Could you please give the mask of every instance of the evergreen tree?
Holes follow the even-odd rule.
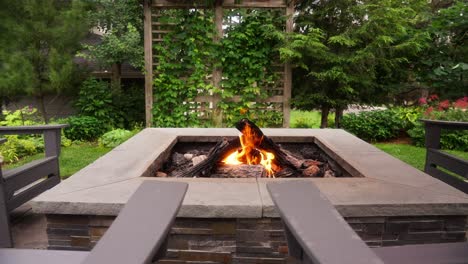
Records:
[[[415,67],[419,74],[420,81],[426,85],[431,93],[436,93],[445,98],[456,99],[468,95],[468,23],[468,7],[465,0],[460,0],[456,1],[444,1],[442,6],[433,6],[433,18],[429,26],[432,41],[430,47],[424,55],[419,59],[419,63]]]
[[[20,94],[28,94],[37,98],[40,112],[44,118],[44,122],[48,123],[48,118],[45,107],[44,96],[52,92],[60,92],[72,87],[78,71],[73,59],[80,46],[80,42],[89,30],[89,24],[87,19],[86,4],[82,1],[34,0],[23,1],[2,1],[1,28],[2,35],[0,55],[0,92],[2,96],[8,96]]]
[[[338,0],[336,1],[302,1],[297,5],[298,16],[296,20],[296,32],[280,51],[283,58],[294,62],[296,66],[293,76],[293,103],[296,107],[307,110],[319,108],[322,110],[322,122],[321,127],[328,127],[327,120],[330,109],[335,108],[336,114],[335,125],[339,127],[339,122],[344,108],[350,104],[369,104],[382,102],[395,82],[402,79],[406,81],[410,67],[410,60],[427,47],[428,35],[424,30],[419,30],[416,26],[424,18],[420,16],[428,5],[425,0],[416,0],[405,2],[390,0],[375,1],[367,0],[362,1],[354,0]]]

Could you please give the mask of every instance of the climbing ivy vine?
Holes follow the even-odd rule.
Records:
[[[273,71],[273,63],[278,63],[276,47],[284,37],[280,26],[282,21],[278,20],[278,15],[270,11],[252,10],[250,11],[234,11],[229,15],[239,18],[239,23],[232,25],[225,30],[225,35],[221,42],[223,51],[221,56],[223,72],[223,78],[221,87],[218,91],[222,99],[218,106],[223,110],[224,123],[229,125],[244,117],[252,119],[260,126],[282,126],[282,114],[275,111],[268,111],[272,104],[261,102],[274,94],[266,88],[274,88],[279,78]],[[234,96],[238,100],[231,100]]]
[[[273,104],[262,102],[268,97],[274,95],[271,89],[264,88],[274,88],[279,78],[273,69],[273,63],[278,61],[277,47],[283,38],[282,28],[283,22],[278,14],[270,11],[254,10],[245,11],[233,10],[225,13],[225,19],[234,22],[224,26],[224,36],[218,44],[213,41],[214,32],[213,14],[211,10],[169,10],[165,15],[166,22],[174,23],[173,31],[167,34],[161,44],[154,47],[158,63],[155,74],[154,85],[154,90],[156,97],[154,108],[154,125],[163,127],[214,126],[214,121],[202,121],[194,110],[193,99],[200,94],[210,94],[219,95],[220,101],[217,105],[217,113],[221,113],[223,126],[230,126],[241,118],[246,117],[254,120],[261,126],[282,126],[282,112],[272,111]],[[211,76],[215,66],[222,69],[223,77],[219,87],[214,87],[211,83]]]
[[[197,117],[197,113],[191,110],[190,102],[200,93],[210,90],[212,86],[207,80],[208,75],[211,74],[213,67],[213,61],[216,56],[216,46],[212,40],[214,32],[212,17],[207,11],[197,10],[169,10],[165,17],[169,23],[175,23],[174,30],[165,36],[162,44],[154,47],[157,58],[156,76],[154,80],[155,103],[153,109],[153,121],[156,127],[179,127],[200,126],[200,121]]]

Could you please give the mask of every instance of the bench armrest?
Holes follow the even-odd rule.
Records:
[[[332,264],[352,263],[369,264],[384,263],[359,237],[335,209],[334,207],[311,181],[284,181],[275,183],[268,183],[267,188],[278,210],[285,225],[286,234],[290,255],[304,261],[301,263]]]
[[[132,196],[113,223],[88,256],[83,263],[86,264],[118,263],[126,264],[130,263],[135,264],[152,263],[158,257],[164,254],[165,248],[161,249],[161,247],[164,243],[185,195],[188,185],[184,183],[166,182],[150,180],[146,180],[137,190]]]
[[[30,134],[44,134],[44,139],[45,151],[46,157],[56,156],[58,157],[60,153],[61,129],[67,127],[67,124],[56,124],[52,125],[48,125],[28,126],[0,126],[0,135]]]

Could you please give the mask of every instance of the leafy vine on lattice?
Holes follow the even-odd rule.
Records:
[[[173,31],[167,34],[161,44],[154,47],[158,64],[155,71],[154,88],[155,95],[154,116],[154,126],[174,127],[203,126],[210,126],[214,123],[202,123],[193,109],[193,105],[189,104],[197,95],[213,93],[219,95],[221,101],[217,105],[219,111],[222,115],[223,125],[229,126],[241,118],[246,117],[253,119],[261,126],[277,126],[282,124],[282,112],[271,111],[272,104],[261,102],[272,95],[265,87],[273,88],[279,78],[273,71],[272,64],[278,59],[276,48],[283,38],[281,27],[282,20],[278,20],[278,15],[272,12],[255,10],[247,11],[234,11],[227,13],[225,17],[237,17],[237,23],[225,27],[223,37],[220,43],[213,43],[214,30],[212,10],[170,10],[165,13],[166,22],[175,23]],[[222,67],[223,76],[220,87],[213,87],[210,80],[214,67]]]

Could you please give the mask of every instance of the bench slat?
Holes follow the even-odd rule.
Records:
[[[371,250],[351,228],[333,206],[312,182],[308,181],[284,181],[275,183],[268,183],[267,188],[288,230],[301,247],[306,256],[303,256],[303,261],[318,264],[336,264],[351,263],[370,264],[383,263],[381,259]],[[293,248],[293,251],[298,250]]]
[[[51,173],[58,173],[58,159],[55,155],[54,157],[48,157],[32,161],[22,166],[9,170],[3,171],[3,175],[7,191],[13,190],[15,191],[37,180],[46,176]]]
[[[429,148],[427,151],[427,161],[430,167],[433,164],[440,166],[457,174],[463,177],[468,178],[468,161],[462,159],[445,152],[437,149],[433,149]]]
[[[30,200],[34,198],[42,193],[58,184],[61,180],[55,176],[43,180],[25,188],[22,192],[14,195],[7,203],[7,208],[9,212],[20,206]]]
[[[126,264],[130,263],[135,264],[151,263],[158,250],[165,241],[167,235],[179,209],[186,192],[188,185],[184,183],[153,181],[145,181],[136,191],[105,234],[99,241],[83,264],[102,264],[100,263]]]

